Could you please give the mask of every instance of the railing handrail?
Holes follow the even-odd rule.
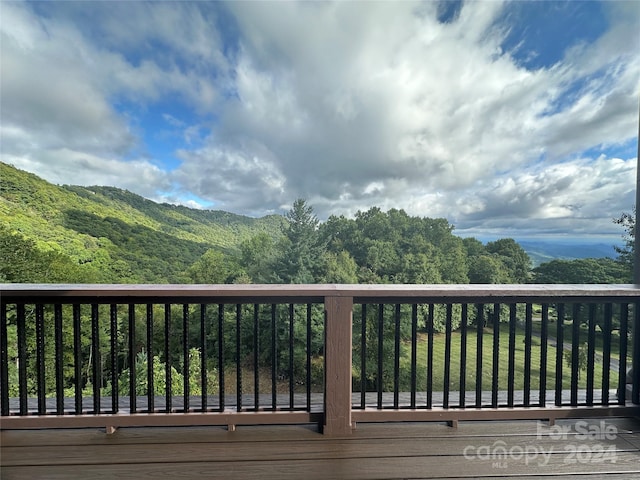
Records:
[[[36,284],[0,284],[0,296],[14,299],[24,297],[93,297],[108,298],[139,297],[200,298],[204,297],[257,298],[263,299],[276,298],[322,299],[329,296],[352,297],[356,300],[383,298],[412,299],[420,300],[424,298],[453,299],[453,300],[466,299],[471,300],[492,297],[510,300],[538,298],[571,298],[575,297],[618,298],[640,297],[640,285],[632,284]]]

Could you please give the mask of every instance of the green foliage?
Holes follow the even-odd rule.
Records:
[[[277,375],[284,378],[292,377],[298,381],[302,381],[306,375],[305,369],[307,332],[307,323],[310,319],[310,327],[311,333],[309,354],[313,359],[322,356],[324,345],[324,313],[322,305],[313,305],[311,309],[311,315],[309,320],[306,309],[296,306],[292,311],[284,305],[273,305],[269,308],[262,308],[258,314],[259,348],[257,353],[259,367],[269,367],[275,365]],[[287,347],[291,339],[293,343],[293,360],[294,370],[289,372],[289,351]],[[252,346],[254,341],[253,332],[245,332],[243,344],[247,346]],[[250,306],[244,306],[243,318],[251,318],[253,311]],[[226,330],[234,334],[236,328],[232,326]],[[227,354],[229,358],[233,358],[236,352],[233,351]],[[291,321],[293,321],[293,336],[291,336]],[[233,345],[231,338],[226,345]],[[276,352],[274,357],[273,347]],[[248,347],[247,352],[252,350]]]
[[[515,240],[508,238],[490,242],[486,246],[474,238],[464,238],[462,247],[467,256],[468,276],[469,282],[475,284],[525,283],[529,280],[531,264],[530,258],[521,246]]]
[[[441,249],[443,253],[441,263],[441,267],[442,283],[466,283],[469,281],[468,274],[468,261],[465,249],[461,239],[450,234],[442,245]]]
[[[0,224],[0,282],[23,283],[72,283],[76,282],[87,283],[97,278],[98,274],[88,266],[81,266],[66,255],[60,252],[51,250],[45,251],[38,249],[34,241],[23,237],[19,234],[10,231],[8,227]]]
[[[283,229],[284,236],[279,246],[279,255],[275,263],[275,272],[280,283],[315,283],[321,272],[321,263],[325,249],[324,245],[320,240],[318,233],[319,220],[313,212],[313,208],[302,199],[298,199],[294,203],[292,208],[285,216],[288,223]]]
[[[201,357],[199,349],[193,348],[189,350],[189,391],[191,395],[198,395],[202,393]],[[148,372],[148,357],[146,352],[142,351],[137,354],[135,364],[136,395],[149,395]],[[157,396],[165,395],[167,386],[166,381],[166,373],[167,365],[161,361],[159,356],[153,356],[153,390],[152,395]],[[184,393],[184,375],[171,366],[171,390],[174,395]],[[118,394],[130,396],[130,369],[125,369],[118,376]],[[218,389],[218,379],[216,369],[207,370],[207,390],[208,394],[216,393]],[[109,384],[104,391],[105,395],[111,395],[111,387]]]
[[[625,232],[623,236],[623,239],[625,243],[624,247],[614,247],[616,251],[619,255],[618,260],[624,268],[627,274],[627,282],[631,282],[633,277],[634,250],[635,240],[635,228],[636,208],[635,205],[631,213],[623,212],[619,218],[614,219],[614,223],[622,226]]]
[[[507,283],[526,283],[529,279],[529,274],[531,267],[531,262],[529,257],[522,247],[514,240],[510,238],[507,238],[487,243],[486,248],[487,252],[491,254],[501,261],[506,268],[507,276]]]
[[[82,375],[79,379],[74,377],[74,359],[72,346],[74,342],[71,306],[62,306],[62,328],[56,332],[54,317],[54,308],[50,305],[45,305],[42,310],[42,330],[44,361],[44,377],[45,396],[53,396],[55,392],[55,341],[56,333],[61,336],[62,344],[69,347],[62,351],[61,359],[64,373],[63,388],[70,389],[76,385],[82,390],[93,384],[92,367],[97,358],[92,348],[90,335],[91,327],[91,316],[89,310],[81,311],[80,320],[80,356],[83,361],[82,368]],[[18,396],[18,351],[17,342],[19,327],[23,329],[25,342],[27,385],[27,394],[34,397],[37,393],[37,365],[34,360],[37,356],[37,311],[33,305],[25,305],[24,310],[23,324],[19,325],[18,307],[12,305],[7,310],[8,367],[10,382],[10,396]],[[100,350],[106,349],[110,338],[104,322],[98,325]],[[101,306],[98,312],[107,317],[105,306]]]
[[[402,283],[413,284],[433,284],[442,283],[441,271],[440,264],[433,260],[428,254],[422,253],[415,254],[409,253],[402,258],[402,271],[396,275],[396,280]]]
[[[4,270],[12,270],[13,280],[2,281],[34,282],[39,281],[85,283],[187,283],[191,280],[186,270],[211,248],[233,254],[240,243],[262,233],[273,239],[279,238],[284,218],[276,215],[255,219],[223,212],[190,209],[185,207],[156,203],[129,192],[111,187],[56,186],[4,163],[0,163],[0,226],[32,242],[29,249],[62,254],[70,259],[70,265],[83,267],[76,272],[71,271],[62,278],[48,276],[50,280],[37,280],[42,274],[17,275],[20,262],[16,257],[2,257],[0,261]],[[56,257],[48,261],[58,261],[63,257]],[[7,258],[16,266],[7,265]]]
[[[354,259],[346,251],[342,251],[337,254],[333,252],[325,252],[325,272],[321,282],[325,283],[348,284],[358,283],[357,269],[357,265]]]
[[[576,367],[579,379],[581,371],[586,371],[588,363],[588,343],[586,342],[578,346],[578,363]],[[572,350],[565,350],[563,353],[566,362],[569,367],[572,368],[573,358],[573,354]]]
[[[508,283],[509,275],[507,269],[500,259],[491,255],[486,254],[469,258],[469,281],[473,284],[493,284]]]
[[[385,213],[375,206],[365,212],[357,212],[354,219],[332,216],[320,227],[320,234],[326,243],[328,250],[335,253],[346,251],[356,261],[358,281],[364,283],[492,283],[522,283],[528,280],[530,261],[525,251],[512,239],[499,240],[485,246],[476,239],[461,239],[453,234],[453,227],[444,219],[411,217],[402,210],[392,209]]]
[[[353,372],[353,380],[354,386],[360,387],[363,374],[365,375],[365,383],[367,391],[374,391],[381,388],[387,392],[393,388],[394,378],[395,347],[396,325],[394,318],[395,314],[390,313],[388,306],[381,316],[379,307],[370,306],[366,309],[364,319],[361,306],[354,311]],[[402,358],[407,356],[407,347],[406,343],[411,334],[411,325],[406,321],[401,321],[397,332],[400,339],[400,349],[399,354]],[[411,305],[401,305],[400,316],[406,319],[410,313]],[[362,325],[365,321],[365,351],[362,350]],[[366,359],[366,372],[361,372],[361,364],[364,352]],[[383,366],[380,377],[377,367],[379,360]]]
[[[148,360],[146,352],[139,352],[136,357],[135,364],[136,395],[147,395],[151,392],[148,391]],[[166,364],[162,362],[158,356],[154,356],[152,360],[153,362],[153,392],[150,393],[155,396],[164,395],[166,391]],[[130,369],[125,369],[119,374],[118,381],[118,391],[119,395],[130,396]],[[184,377],[171,365],[171,389],[174,394],[180,394],[184,389]],[[104,390],[104,395],[111,395],[112,391],[111,385],[108,385]]]
[[[483,255],[487,253],[486,249],[482,242],[472,237],[469,237],[462,239],[463,245],[468,257],[475,257]]]
[[[221,252],[216,250],[211,249],[206,252],[189,268],[187,272],[193,283],[200,284],[218,284],[233,283],[243,273],[232,257],[226,256]]]
[[[240,245],[240,258],[238,262],[246,273],[251,283],[272,283],[274,278],[273,269],[275,260],[277,256],[276,245],[275,240],[265,233],[260,233],[244,241]]]
[[[533,269],[533,281],[536,283],[549,284],[603,284],[626,283],[628,272],[624,265],[614,259],[606,258],[601,258],[597,259],[555,260],[545,263]]]
[[[362,283],[440,283],[448,281],[464,283],[468,282],[467,276],[466,257],[461,240],[451,234],[452,228],[446,220],[412,217],[408,216],[403,210],[392,209],[385,213],[375,206],[365,212],[357,212],[354,219],[332,216],[320,227],[320,235],[326,243],[328,251],[338,254],[344,250],[356,261],[358,281]]]
[[[119,219],[112,217],[101,218],[92,214],[76,210],[68,210],[65,214],[64,225],[68,228],[84,234],[106,238],[118,249],[120,258],[131,267],[131,277],[121,278],[122,282],[132,281],[137,282],[148,281],[158,283],[183,283],[177,272],[182,272],[207,250],[207,245],[177,238],[141,225],[132,225]]]

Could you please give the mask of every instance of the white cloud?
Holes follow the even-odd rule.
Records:
[[[182,166],[172,174],[172,180],[184,186],[188,186],[187,191],[205,199],[215,199],[220,208],[232,211],[243,211],[257,215],[275,211],[274,205],[280,207],[285,200],[284,192],[286,179],[274,161],[272,153],[263,145],[247,139],[233,148],[204,147],[197,150],[183,150],[177,153],[183,161]]]
[[[71,181],[129,185],[131,168],[140,176],[132,189],[153,198],[189,198],[189,193],[227,210],[258,215],[279,210],[300,196],[308,199],[321,217],[370,207],[403,208],[415,215],[447,217],[461,228],[498,228],[602,230],[612,216],[632,206],[634,160],[607,153],[607,147],[628,145],[637,133],[637,99],[640,62],[638,39],[639,12],[618,2],[604,4],[611,20],[607,32],[594,42],[575,45],[554,65],[529,71],[515,57],[518,47],[504,53],[502,43],[509,30],[508,2],[466,2],[451,23],[438,23],[437,2],[233,2],[226,4],[167,2],[155,3],[81,4],[56,2],[51,4],[3,4],[2,36],[2,155],[48,178],[57,180],[75,169],[92,172],[73,176]],[[184,146],[172,153],[179,165],[163,172],[158,161],[139,154],[156,132],[143,132],[137,114],[161,104],[161,125],[177,129]],[[178,104],[178,114],[164,107]],[[603,158],[586,152],[603,150]]]
[[[155,195],[156,190],[170,187],[167,173],[144,159],[140,159],[124,161],[117,158],[94,155],[82,152],[62,148],[60,149],[51,149],[39,151],[37,157],[8,155],[3,154],[3,161],[23,170],[30,171],[36,171],[43,177],[56,184],[89,185],[101,185],[114,186],[128,190],[150,198]]]
[[[193,69],[182,70],[172,62],[162,66],[153,59],[142,58],[138,61],[127,59],[124,53],[107,48],[109,44],[97,44],[82,27],[88,25],[102,25],[116,43],[125,42],[125,29],[114,34],[114,18],[140,21],[139,28],[155,31],[155,36],[170,42],[170,24],[159,22],[165,13],[176,13],[170,17],[194,35],[193,25],[202,25],[191,9],[169,9],[167,5],[159,5],[152,16],[162,28],[158,29],[143,16],[142,4],[128,4],[134,11],[117,9],[104,11],[103,23],[93,21],[86,24],[79,20],[94,8],[104,8],[98,4],[61,4],[57,3],[31,6],[32,8],[61,8],[62,14],[52,11],[51,15],[39,16],[26,4],[3,3],[0,86],[2,121],[0,132],[3,160],[34,172],[55,183],[105,184],[128,188],[146,196],[153,196],[156,190],[169,187],[166,180],[167,174],[148,158],[141,158],[138,152],[146,150],[140,137],[136,108],[141,109],[165,96],[178,95],[198,109],[208,110],[217,100],[217,94],[210,81]],[[208,58],[192,37],[187,36],[176,42],[181,51]],[[199,134],[197,127],[185,125],[184,135],[194,141]],[[117,105],[125,101],[135,105],[127,112],[118,111]],[[133,37],[141,33],[137,30],[128,34]]]
[[[230,5],[242,31],[237,77],[238,101],[230,103],[211,142],[233,152],[234,138],[250,137],[269,148],[273,168],[286,177],[286,197],[302,196],[316,201],[324,212],[353,210],[354,205],[387,205],[412,208],[419,204],[425,209],[414,213],[459,215],[432,203],[414,200],[441,191],[453,195],[546,156],[551,160],[601,144],[615,144],[630,138],[634,131],[634,116],[628,115],[636,87],[630,80],[640,69],[629,49],[612,57],[598,54],[602,62],[594,64],[590,49],[584,49],[560,66],[534,71],[526,70],[499,49],[505,30],[494,24],[503,8],[499,2],[465,4],[457,21],[449,25],[436,22],[433,5],[427,4],[417,17],[414,3],[368,3],[366,9],[350,2],[325,5],[300,3],[272,4],[248,4],[240,2]],[[554,103],[585,77],[601,70],[609,73],[586,83],[574,103],[550,115]],[[593,47],[600,53],[620,44],[612,39],[626,33],[613,31]],[[394,194],[389,188],[372,190],[371,186],[391,183],[401,185]],[[257,195],[252,209],[258,209],[265,197]],[[619,67],[624,62],[624,76],[610,73]],[[271,207],[275,207],[282,200],[278,195]]]
[[[21,147],[36,151],[52,148],[72,148],[91,152],[104,151],[106,145],[109,150],[122,153],[133,146],[134,139],[125,123],[118,116],[96,84],[87,68],[87,52],[81,46],[81,41],[73,30],[60,25],[44,26],[16,4],[8,3],[3,5],[1,76],[0,101],[2,105],[3,150]]]
[[[489,229],[501,228],[525,231],[571,232],[614,233],[619,231],[611,221],[636,200],[634,187],[636,159],[626,160],[602,156],[596,159],[584,158],[550,166],[541,166],[500,176],[480,188],[468,192],[455,202],[461,214],[458,219],[462,228]]]

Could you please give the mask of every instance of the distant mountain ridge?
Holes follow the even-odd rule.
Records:
[[[618,255],[614,248],[614,244],[598,243],[578,243],[556,242],[545,240],[535,241],[527,240],[518,242],[531,258],[533,266],[537,266],[543,263],[551,261],[555,259],[569,260],[585,258],[616,258]]]

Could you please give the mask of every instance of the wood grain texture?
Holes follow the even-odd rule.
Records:
[[[567,462],[566,456],[558,455],[545,465],[528,464],[523,461],[507,462],[505,466],[499,466],[490,460],[466,460],[455,457],[455,462],[439,457],[394,458],[384,457],[364,460],[359,458],[318,460],[279,460],[264,462],[212,462],[144,464],[127,465],[123,464],[79,466],[7,467],[2,469],[2,478],[7,480],[64,479],[139,479],[174,478],[178,479],[197,478],[220,479],[298,479],[303,478],[311,480],[334,479],[350,480],[363,479],[379,479],[476,478],[506,475],[547,475],[557,478],[565,475],[572,476],[578,473],[593,473],[608,474],[615,478],[626,478],[640,474],[640,454],[636,452],[619,453],[615,463],[589,464],[588,469]]]
[[[239,462],[250,461],[344,459],[354,458],[369,459],[384,457],[463,456],[471,444],[468,438],[459,437],[438,440],[394,439],[393,448],[389,447],[389,439],[347,440],[337,440],[320,445],[313,442],[290,441],[284,442],[264,442],[257,448],[254,442],[237,442],[232,450],[225,444],[190,443],[155,445],[151,448],[147,445],[79,445],[72,447],[33,447],[26,450],[22,447],[3,447],[2,465],[7,466],[74,465],[157,463],[164,463],[169,459],[179,458],[181,462],[216,461]],[[585,452],[594,452],[603,449],[610,453],[637,452],[638,448],[619,436],[610,440],[586,439],[560,442],[551,438],[539,439],[534,436],[521,436],[517,439],[510,438],[508,446],[506,440],[487,437],[481,440],[476,438],[475,443],[495,448],[504,446],[507,450],[551,453],[564,453],[566,445],[577,445]],[[475,451],[472,447],[468,452]]]
[[[351,297],[332,297],[326,297],[325,304],[326,314],[325,335],[325,413],[324,434],[329,435],[346,435],[351,434],[352,426],[351,398],[352,392],[351,378],[352,354],[352,318],[353,302]]]
[[[320,434],[316,426],[240,426],[234,433],[218,427],[186,427],[122,428],[110,436],[97,429],[21,430],[1,432],[1,479],[144,479],[148,478],[275,479],[361,479],[522,477],[569,477],[586,475],[590,478],[640,478],[640,421],[636,419],[613,418],[595,419],[561,420],[553,427],[537,421],[518,421],[461,422],[456,430],[439,423],[361,424],[349,437],[330,437]],[[579,435],[587,429],[601,429],[604,424],[617,432],[609,438],[585,438]],[[495,458],[485,453],[498,447],[513,452],[511,456]],[[597,452],[608,452],[608,457],[598,456]],[[558,438],[558,431],[567,433]],[[529,452],[528,457],[518,452]]]

